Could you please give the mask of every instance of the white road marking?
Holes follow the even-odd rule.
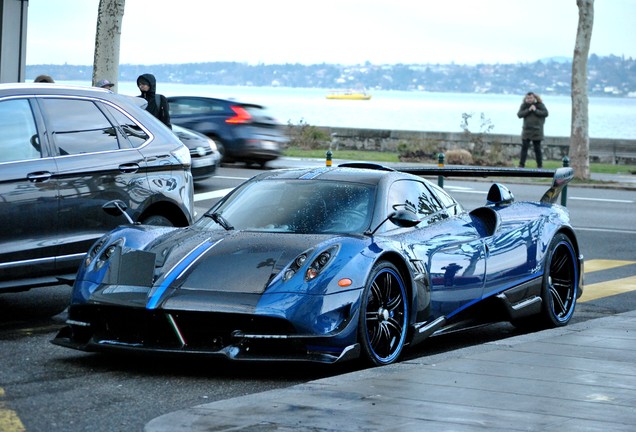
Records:
[[[220,198],[226,195],[235,188],[225,188],[227,189],[222,189],[204,193],[195,194],[194,196],[194,200],[195,202],[207,200],[211,199]]]
[[[623,203],[630,204],[635,202],[632,200],[607,199],[598,198],[594,198],[574,197],[568,196],[568,200],[592,201],[605,202]]]

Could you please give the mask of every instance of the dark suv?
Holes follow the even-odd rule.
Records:
[[[176,96],[168,97],[171,121],[175,124],[197,131],[210,137],[216,142],[224,162],[237,162],[255,163],[263,166],[268,161],[275,159],[281,155],[281,147],[289,140],[284,133],[283,125],[270,116],[263,106],[254,104],[222,99],[192,96]]]
[[[101,207],[109,200],[121,200],[128,208],[127,213],[136,222],[158,225],[187,226],[193,221],[193,184],[189,151],[170,130],[128,98],[99,88],[65,86],[54,84],[0,84],[0,291],[16,291],[38,286],[57,284],[73,278],[81,260],[92,243],[106,232],[127,221],[124,217],[108,215]]]

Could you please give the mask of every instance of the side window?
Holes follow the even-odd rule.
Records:
[[[29,101],[26,99],[15,99],[0,102],[0,163],[6,162],[35,159],[40,158],[40,145],[33,115]]]
[[[388,203],[388,212],[402,208],[409,209],[417,213],[418,217],[422,219],[443,209],[438,202],[422,182],[406,180],[400,180],[392,184],[389,192]]]
[[[115,128],[93,102],[87,100],[42,98],[40,102],[47,120],[50,135],[60,155],[68,155],[116,150],[120,148],[117,133]]]
[[[120,126],[122,132],[129,140],[133,147],[137,148],[144,144],[150,137],[138,124],[118,110],[107,105],[106,108]]]
[[[444,207],[449,210],[450,214],[455,215],[459,214],[463,210],[460,204],[448,194],[448,193],[438,186],[434,184],[430,184],[429,186],[432,191],[437,197]]]

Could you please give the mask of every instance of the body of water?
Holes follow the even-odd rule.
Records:
[[[327,89],[306,89],[271,87],[251,87],[177,84],[158,82],[158,92],[167,96],[190,95],[236,99],[245,102],[252,102],[264,105],[272,115],[282,122],[296,124],[304,122],[310,125],[319,126],[421,131],[461,132],[462,114],[472,114],[467,126],[473,132],[485,131],[481,120],[481,116],[494,127],[490,132],[494,134],[520,134],[522,121],[516,115],[524,95],[477,94],[391,91],[373,91],[371,101],[326,100]],[[589,102],[589,136],[595,138],[636,139],[636,98],[590,97]],[[544,131],[547,136],[570,137],[571,117],[571,100],[569,96],[558,96],[548,95],[543,98],[549,112]],[[130,95],[139,95],[135,82],[119,82],[118,93]],[[90,85],[90,83],[68,82],[68,84]]]

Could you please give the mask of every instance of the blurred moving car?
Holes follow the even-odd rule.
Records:
[[[74,87],[55,84],[2,84],[0,88],[0,291],[18,291],[36,286],[53,285],[73,278],[86,252],[96,239],[127,220],[121,215],[110,216],[101,209],[103,204],[114,199],[122,200],[132,221],[148,224],[184,227],[192,223],[194,210],[190,152],[170,130],[128,98],[96,87]]]
[[[205,97],[189,96],[174,96],[167,98],[170,106],[170,115],[172,123],[197,131],[211,138],[217,143],[223,162],[244,162],[248,164],[254,163],[263,166],[269,161],[278,158],[282,152],[281,147],[289,140],[284,132],[283,125],[270,116],[264,107],[260,105],[229,100]]]
[[[221,162],[221,155],[214,140],[200,133],[174,124],[171,129],[190,151],[192,176],[195,181],[206,179],[213,176]]]
[[[552,185],[539,201],[517,201],[504,185],[493,183],[483,205],[468,212],[444,190],[425,179],[377,165],[352,163],[333,167],[274,170],[261,173],[234,189],[188,228],[118,227],[93,245],[77,274],[66,323],[52,343],[85,351],[198,355],[235,360],[262,361],[286,360],[329,363],[360,358],[375,366],[397,362],[403,350],[433,335],[506,320],[520,326],[555,327],[566,325],[573,316],[576,301],[582,292],[583,257],[566,208],[556,204],[557,197],[574,175],[571,167],[556,170]]]

